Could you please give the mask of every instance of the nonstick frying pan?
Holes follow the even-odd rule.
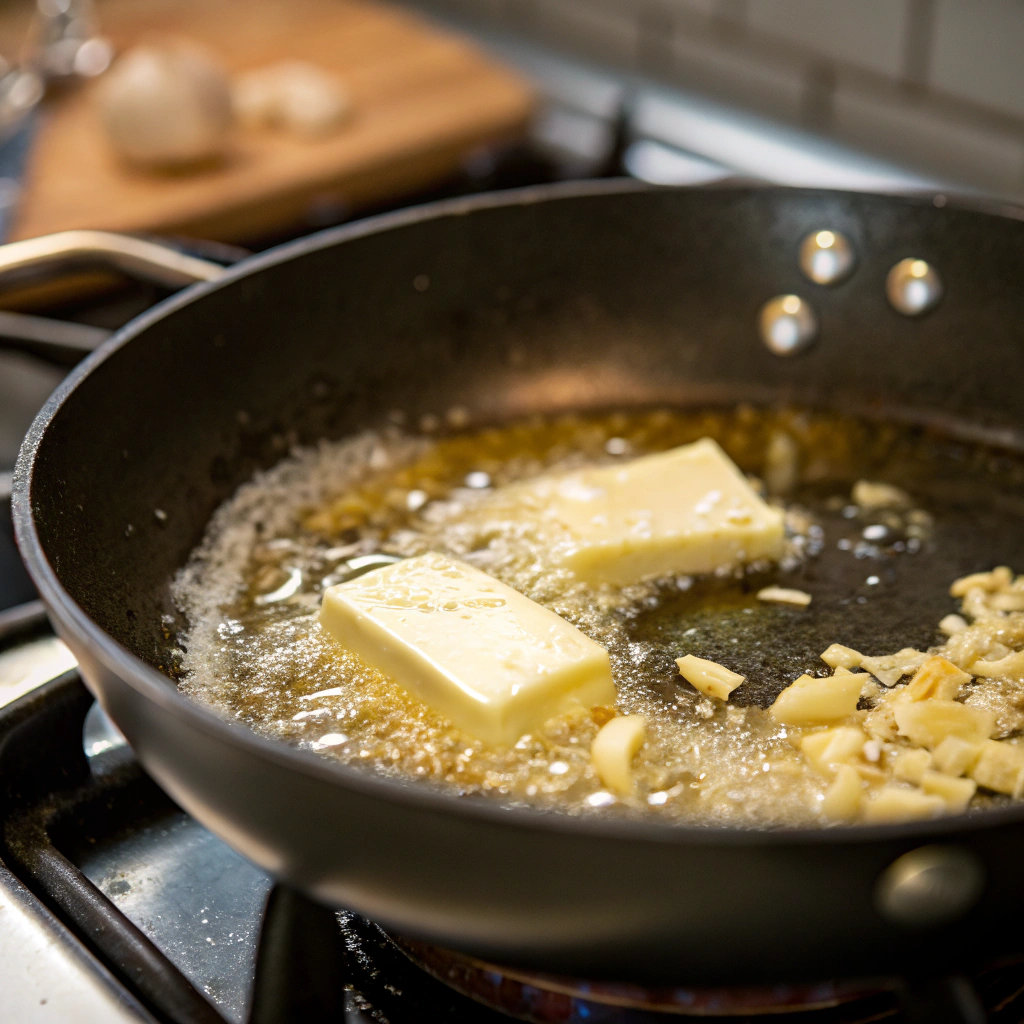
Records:
[[[191,814],[263,868],[326,903],[358,911],[391,929],[500,963],[564,974],[641,982],[718,984],[942,970],[1014,945],[1024,910],[1024,805],[913,824],[816,830],[749,830],[579,818],[498,806],[367,774],[266,739],[187,700],[166,674],[168,583],[198,541],[213,510],[257,469],[274,464],[293,446],[378,425],[400,409],[411,423],[459,405],[488,423],[539,412],[649,406],[795,403],[916,422],[1005,449],[1024,452],[1024,224],[1013,214],[944,200],[746,186],[670,191],[610,182],[536,189],[447,202],[327,231],[247,261],[166,301],[135,321],[76,369],[44,408],[26,439],[16,471],[14,512],[21,551],[58,630],[80,662],[84,678],[155,779]],[[769,298],[792,293],[806,301],[817,321],[817,343],[786,358],[771,352],[758,335],[758,313]],[[924,260],[941,276],[945,296],[927,316],[896,312],[885,292],[890,268],[907,257]],[[813,283],[799,268],[798,247],[808,232],[842,232],[857,257],[852,273],[832,288]],[[1021,553],[1020,531],[962,554],[962,572]]]

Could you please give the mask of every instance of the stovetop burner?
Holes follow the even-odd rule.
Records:
[[[280,1024],[295,1021],[395,1024],[499,1024],[516,1018],[541,1024],[641,1024],[696,1016],[730,1020],[846,1024],[880,1020],[937,1022],[956,991],[944,982],[924,995],[933,1008],[905,1014],[892,982],[845,982],[752,989],[644,989],[637,986],[582,981],[502,968],[456,953],[393,936],[358,916],[321,907],[249,864],[185,813],[151,781],[96,707],[74,671],[68,671],[0,709],[0,885],[8,867],[94,956],[94,971],[113,974],[132,1021],[155,1020],[175,1024]],[[996,1023],[1024,1020],[1024,963],[992,967],[972,979]],[[5,642],[33,634],[41,650],[58,643],[41,632],[42,616],[28,616]]]
[[[394,942],[419,966],[465,995],[512,1016],[542,1024],[566,1024],[599,1020],[664,1022],[666,1015],[689,1017],[742,1018],[800,1014],[801,1021],[863,1021],[879,1019],[894,1013],[893,983],[882,979],[755,987],[709,988],[650,988],[632,984],[587,981],[499,967],[462,954],[395,937]]]

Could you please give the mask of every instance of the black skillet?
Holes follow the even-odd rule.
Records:
[[[403,411],[411,424],[457,405],[493,422],[538,411],[784,401],[929,424],[952,435],[1024,452],[1024,225],[1015,215],[956,206],[941,199],[740,187],[653,191],[629,183],[582,184],[450,201],[325,232],[237,265],[218,280],[182,292],[132,323],[75,370],[44,408],[25,441],[16,472],[14,508],[19,545],[58,631],[76,653],[89,686],[132,743],[147,770],[187,811],[265,869],[320,898],[402,932],[494,961],[571,975],[681,985],[938,971],[1015,945],[1024,911],[1024,804],[910,825],[772,832],[597,820],[505,808],[359,772],[252,734],[178,694],[166,672],[168,581],[196,544],[212,511],[258,468],[273,464],[295,443],[340,437]],[[770,352],[758,332],[759,310],[771,296],[794,292],[812,306],[818,321],[817,343],[788,359]],[[906,257],[925,259],[940,274],[945,296],[926,316],[896,312],[885,291],[890,268]],[[799,243],[812,231],[841,231],[855,250],[853,272],[833,288],[811,282],[799,268]],[[942,582],[907,577],[907,601],[925,584],[948,584],[948,570],[968,571],[1024,554],[1011,519],[943,566]]]

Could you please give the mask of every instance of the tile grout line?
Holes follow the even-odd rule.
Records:
[[[790,74],[796,81],[793,106],[781,91],[762,113],[789,124],[835,138],[840,96],[859,97],[880,110],[891,106],[894,115],[921,122],[922,140],[936,123],[946,123],[954,135],[934,143],[936,155],[959,130],[976,136],[979,146],[1024,145],[1024,119],[930,86],[938,15],[936,0],[908,0],[896,68],[891,75],[861,66],[853,60],[828,56],[801,42],[750,28],[748,0],[715,0],[701,9],[673,0],[558,0],[556,21],[545,18],[546,0],[500,0],[487,5],[486,19],[545,45],[570,45],[569,30],[576,19],[586,26],[578,43],[569,47],[579,58],[609,62],[609,67],[646,73],[668,85],[698,88],[702,75],[718,73],[698,63],[688,75],[685,55],[676,51],[675,40],[708,49],[710,59],[720,53],[725,76],[733,74],[728,62],[733,59],[750,66],[752,78],[746,78],[739,64],[736,93],[725,101],[741,105],[743,91],[753,89],[759,67],[767,74]],[[1024,186],[1024,154],[1019,168],[980,173],[983,181],[1002,172],[1003,188]],[[427,6],[465,8],[466,0],[418,0]],[[878,126],[876,143],[882,146],[890,129],[885,118]],[[920,168],[941,166],[938,156],[926,155]],[[600,19],[592,29],[588,22],[590,14]],[[968,170],[965,185],[973,181],[974,173]],[[864,140],[866,151],[879,152]],[[1007,175],[1020,184],[1010,187]]]
[[[908,0],[908,13],[904,36],[902,60],[902,74],[906,83],[928,91],[928,81],[931,63],[935,24],[935,0]]]

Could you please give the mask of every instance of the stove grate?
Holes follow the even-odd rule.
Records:
[[[200,830],[144,773],[127,748],[116,748],[87,759],[82,746],[83,723],[93,700],[73,671],[41,686],[0,711],[0,858],[121,980],[165,1024],[284,1024],[299,1020],[335,1020],[353,1024],[431,1024],[500,1024],[514,1018],[563,1024],[633,1024],[667,1017],[641,1008],[608,1005],[564,993],[525,986],[496,968],[488,991],[468,986],[438,967],[461,958],[412,945],[413,957],[377,926],[357,916],[321,907],[285,885],[271,888],[265,876],[239,859],[236,869],[253,873],[241,879],[261,926],[252,954],[254,980],[237,979],[245,997],[237,1005],[206,991],[96,884],[97,851],[121,837],[159,826],[167,831],[181,820]],[[774,1012],[767,1018],[778,1024],[863,1024],[877,1020],[904,1021],[893,993],[881,992],[825,1009]],[[973,978],[995,1024],[1024,1021],[1024,966],[1019,961],[990,967]],[[728,1016],[733,1024],[766,1020],[765,1015]],[[264,910],[261,897],[269,889]]]

